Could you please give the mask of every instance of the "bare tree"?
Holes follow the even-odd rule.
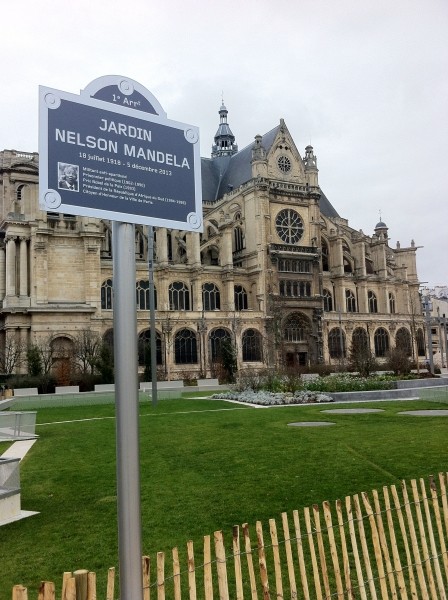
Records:
[[[412,354],[416,364],[417,371],[418,375],[420,371],[419,364],[419,358],[418,329],[418,325],[423,324],[421,299],[419,293],[413,289],[409,289],[409,301],[410,323],[412,342]]]
[[[4,343],[0,349],[0,371],[5,374],[13,374],[19,366],[24,362],[24,351],[25,349],[21,343],[17,341],[15,337],[7,334],[4,338]]]
[[[51,336],[39,339],[28,347],[27,356],[28,354],[28,362],[30,362],[30,357],[33,356],[35,361],[39,364],[39,370],[41,375],[45,377],[49,376],[55,361],[55,353]]]
[[[95,370],[97,364],[102,343],[102,339],[97,333],[90,330],[82,330],[74,340],[74,356],[77,362],[78,367],[83,374],[94,374]]]

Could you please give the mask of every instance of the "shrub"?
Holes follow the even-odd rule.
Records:
[[[388,352],[386,366],[396,375],[402,375],[409,374],[411,370],[411,360],[407,353],[404,349],[395,347]]]
[[[378,363],[375,356],[366,343],[361,340],[353,342],[350,349],[349,358],[349,365],[350,369],[358,373],[363,377],[368,377],[378,369]]]

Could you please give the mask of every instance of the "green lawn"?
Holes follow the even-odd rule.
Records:
[[[256,409],[219,401],[185,399],[160,401],[155,409],[148,403],[140,405],[141,488],[143,552],[154,557],[156,552],[178,546],[183,550],[188,539],[193,539],[201,548],[203,536],[221,528],[228,535],[234,524],[265,522],[283,512],[395,483],[403,479],[423,477],[447,470],[446,445],[448,418],[422,418],[399,416],[398,412],[409,409],[446,408],[445,404],[418,401],[388,402],[366,405],[384,409],[383,413],[359,415],[326,415],[320,411],[336,406],[304,406]],[[39,515],[0,528],[0,600],[10,599],[12,585],[21,583],[28,587],[30,600],[37,597],[36,590],[40,580],[55,580],[59,594],[62,572],[86,567],[97,572],[100,592],[104,590],[107,567],[117,566],[115,454],[115,426],[113,405],[39,409],[36,431],[40,437],[21,465],[22,509],[40,511]],[[336,426],[321,428],[286,427],[288,423],[300,420],[326,420],[336,422]],[[0,445],[0,454],[8,444]]]

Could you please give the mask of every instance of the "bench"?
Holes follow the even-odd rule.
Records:
[[[38,388],[36,387],[34,388],[20,388],[14,389],[14,396],[16,397],[20,397],[33,396],[38,395]]]
[[[184,387],[183,380],[176,380],[172,381],[157,381],[157,391],[170,390],[182,390]],[[140,382],[140,391],[152,391],[152,382]]]
[[[55,390],[55,394],[64,394],[79,393],[79,386],[56,386]]]
[[[219,379],[215,378],[211,378],[209,379],[198,379],[197,381],[197,385],[198,389],[205,390],[211,390],[220,389]]]
[[[94,387],[94,391],[97,392],[114,392],[115,390],[115,384],[96,384]]]

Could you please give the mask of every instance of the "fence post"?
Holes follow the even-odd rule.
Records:
[[[174,600],[181,600],[181,591],[180,570],[180,566],[178,552],[178,548],[176,547],[172,549],[173,565],[173,572],[174,594]]]
[[[211,559],[211,535],[206,535],[208,536],[204,536],[204,594],[205,600],[213,600],[212,570]]]
[[[143,593],[143,600],[150,600],[150,560],[149,556],[143,556],[142,559]]]
[[[228,583],[227,577],[226,560],[222,531],[214,531],[215,551],[217,563],[218,580],[219,596],[220,600],[229,600]]]
[[[278,537],[276,523],[275,519],[270,519],[269,522],[272,547],[274,558],[274,567],[276,586],[276,598],[283,598],[283,585],[281,571],[281,565],[279,549]]]
[[[336,543],[335,542],[334,531],[333,527],[330,506],[326,500],[323,504],[324,517],[326,525],[330,549],[331,558],[332,558],[334,572],[338,599],[343,599],[344,595],[338,556]]]
[[[281,516],[282,518],[283,532],[285,543],[286,558],[287,560],[288,574],[290,589],[290,594],[291,598],[297,598],[297,588],[294,570],[291,541],[290,536],[288,518],[286,512],[283,512]]]
[[[250,540],[248,524],[244,523],[242,526],[245,545],[245,550],[247,561],[249,576],[251,592],[251,596],[252,600],[258,600],[257,589],[255,574],[253,563],[252,549]]]
[[[304,555],[303,542],[301,532],[299,514],[297,510],[293,510],[293,517],[295,529],[295,534],[297,546],[298,559],[299,563],[300,572],[302,587],[304,595],[305,600],[310,600],[309,589],[305,564]]]
[[[96,581],[96,573],[94,572],[88,572],[87,581],[87,600],[96,600],[97,598]]]
[[[38,595],[38,599],[41,600],[54,600],[55,596],[55,586],[53,582],[41,582],[39,589]]]
[[[73,573],[75,579],[76,587],[76,600],[87,600],[88,578],[88,571],[84,569],[80,569]]]
[[[304,508],[305,523],[311,557],[316,596],[317,600],[323,600],[319,571],[316,558],[316,554],[314,544],[313,535],[310,516],[310,511],[308,507]]]
[[[16,585],[13,587],[12,594],[12,600],[28,600],[28,597],[27,588],[21,585]]]
[[[115,574],[115,569],[116,568],[112,567],[108,569],[107,584],[106,596],[106,600],[114,600],[114,596]]]
[[[260,573],[263,595],[264,600],[269,600],[270,598],[268,578],[264,544],[262,526],[261,522],[257,520],[256,525],[256,530],[258,545],[259,563]]]

